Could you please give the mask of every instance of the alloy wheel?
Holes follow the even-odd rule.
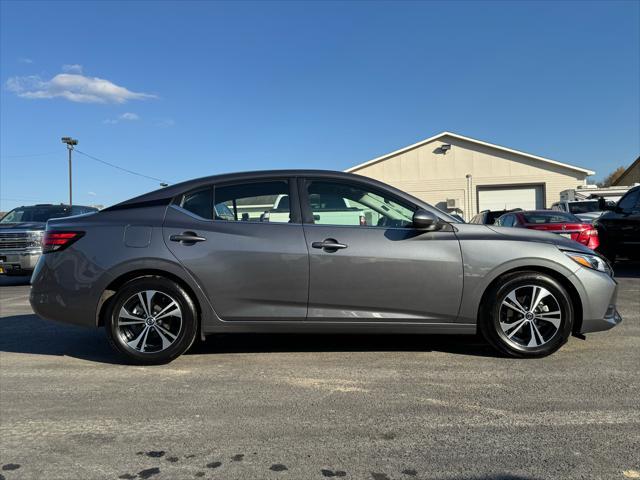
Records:
[[[156,353],[165,350],[175,343],[178,338],[182,328],[182,312],[179,304],[176,300],[166,293],[154,290],[144,290],[133,295],[124,302],[118,313],[117,324],[117,331],[124,344],[129,348],[142,353]]]
[[[504,297],[499,310],[499,322],[506,341],[521,349],[535,349],[547,343],[557,335],[562,322],[562,313],[559,302],[550,291],[540,285],[526,285],[515,288]]]

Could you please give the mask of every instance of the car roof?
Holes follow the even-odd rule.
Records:
[[[18,207],[13,207],[15,208],[11,210],[14,210],[18,208],[25,208],[46,207],[75,207],[90,208],[98,210],[98,208],[90,206],[84,205],[72,204],[74,205],[62,204],[35,204],[33,205],[22,205]]]
[[[424,208],[432,209],[448,218],[446,213],[409,194],[389,185],[361,175],[339,171],[310,169],[284,169],[282,170],[271,170],[249,171],[208,176],[182,182],[141,195],[109,207],[102,211],[108,211],[141,206],[162,205],[180,194],[216,183],[222,183],[249,180],[257,180],[278,177],[286,178],[297,177],[318,177],[330,179],[353,180],[369,185],[375,188],[386,190],[401,198],[404,198]]]

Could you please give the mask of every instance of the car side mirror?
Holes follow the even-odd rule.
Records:
[[[419,229],[432,229],[438,224],[439,220],[437,216],[433,213],[423,209],[417,209],[413,215],[412,222],[412,227]]]

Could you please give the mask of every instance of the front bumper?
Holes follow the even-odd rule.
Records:
[[[622,322],[622,318],[617,309],[616,305],[618,285],[614,278],[606,274],[585,268],[580,268],[574,275],[578,281],[578,285],[582,291],[579,292],[582,300],[582,321],[576,333],[583,334],[607,330],[614,327]]]
[[[583,319],[580,331],[581,334],[602,331],[610,329],[622,323],[622,318],[617,309],[615,304],[610,304],[604,316],[599,319]]]
[[[33,250],[0,250],[0,274],[16,274],[29,273],[33,271],[42,253],[40,249]]]

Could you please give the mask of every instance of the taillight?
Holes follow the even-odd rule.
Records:
[[[67,231],[46,231],[43,240],[43,253],[47,253],[59,251],[65,249],[84,235],[84,232],[74,231],[75,232]]]
[[[577,237],[576,241],[585,245],[593,250],[595,250],[599,245],[599,240],[598,233],[597,229],[593,228],[589,228],[580,232]]]

